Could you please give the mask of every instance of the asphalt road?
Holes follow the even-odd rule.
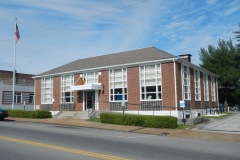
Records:
[[[115,160],[119,159],[158,160],[200,160],[204,159],[215,160],[240,160],[240,154],[239,150],[240,146],[240,143],[218,141],[187,139],[178,138],[163,136],[114,131],[80,127],[73,127],[58,125],[34,123],[10,121],[0,122],[0,159],[3,160],[44,160],[48,159],[55,160],[78,160],[111,159]]]

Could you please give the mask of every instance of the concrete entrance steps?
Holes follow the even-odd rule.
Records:
[[[88,114],[88,111],[80,111],[76,113],[73,118],[82,119],[89,119],[90,118]]]
[[[63,112],[56,117],[59,118],[69,118],[84,119],[89,119],[88,112],[89,111],[61,111]]]
[[[76,113],[76,111],[63,111],[56,117],[59,118],[73,118]]]

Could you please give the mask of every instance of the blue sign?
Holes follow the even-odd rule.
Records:
[[[183,108],[185,107],[185,101],[180,101],[180,107]]]

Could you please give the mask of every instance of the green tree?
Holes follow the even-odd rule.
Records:
[[[239,64],[240,60],[240,22],[239,24],[239,30],[234,32],[236,36],[235,37],[237,40],[237,46],[236,44],[237,52],[238,52],[235,58],[236,58],[236,60],[238,63],[237,62],[239,71],[240,73],[240,62]],[[240,104],[240,76],[237,84],[236,93],[236,97],[238,97],[237,100],[237,104]]]
[[[200,66],[218,75],[219,76],[218,80],[219,92],[219,101],[222,103],[226,106],[230,103],[230,104],[235,102],[236,104],[236,98],[237,91],[239,88],[239,84],[240,70],[239,66],[240,62],[239,56],[239,52],[237,52],[236,46],[234,46],[231,40],[227,41],[219,39],[221,40],[218,41],[218,45],[215,49],[215,47],[209,44],[208,49],[201,48],[199,54],[201,63]]]
[[[236,45],[239,52],[240,48],[240,28],[239,30],[234,32],[236,36],[235,37],[237,40],[238,44]],[[240,27],[240,22],[239,24],[239,29]]]

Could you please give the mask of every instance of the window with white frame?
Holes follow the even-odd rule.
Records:
[[[215,90],[216,86],[215,78],[213,77],[211,77],[211,93],[212,101],[216,101],[216,91],[215,93],[216,89]]]
[[[20,93],[14,93],[14,103],[18,104],[21,103],[22,103],[22,94]]]
[[[195,87],[194,85],[195,89],[195,99],[196,101],[200,101],[201,99],[201,94],[200,79],[200,72],[197,70],[195,70],[194,75],[194,81]]]
[[[99,75],[98,72],[87,72],[89,73],[84,73],[83,76],[84,77],[86,81],[84,82],[87,84],[94,83],[98,83],[98,79]]]
[[[41,97],[42,104],[51,104],[53,99],[53,81],[52,77],[48,77],[50,78],[43,78],[42,81],[42,99]]]
[[[125,68],[121,68],[123,69],[115,69],[108,71],[110,72],[109,76],[110,86],[110,100],[111,102],[118,101],[123,101],[121,100],[127,101],[127,69]]]
[[[209,101],[209,94],[208,81],[208,75],[207,74],[203,74],[204,90],[204,101]]]
[[[161,65],[159,64],[154,64],[156,65],[151,65],[141,66],[140,69],[140,88],[141,100],[161,100],[162,98],[162,90],[161,85],[162,87],[161,70]]]
[[[70,86],[73,86],[73,82],[74,80],[73,75],[65,75],[61,76],[61,103],[73,103],[74,101],[74,92],[70,90]]]
[[[183,86],[183,99],[185,100],[189,100],[191,99],[190,94],[190,68],[186,66],[183,66],[183,74],[182,78]]]

